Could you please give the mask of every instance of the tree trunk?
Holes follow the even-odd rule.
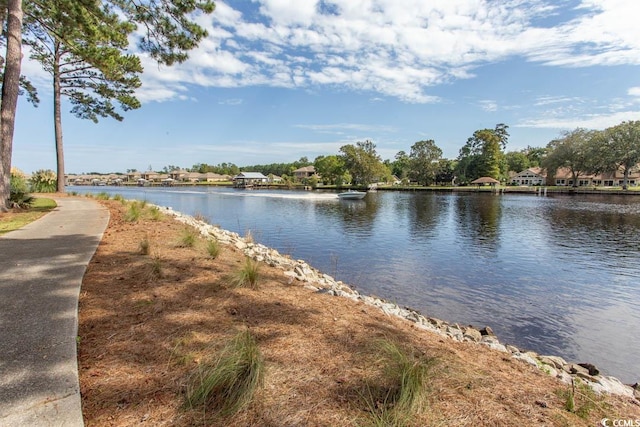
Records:
[[[65,189],[64,153],[63,148],[63,140],[61,114],[61,90],[60,71],[59,67],[60,61],[60,43],[56,42],[55,47],[53,69],[53,79],[54,91],[53,95],[54,101],[54,119],[55,139],[57,166],[57,192],[64,193]]]
[[[23,13],[21,0],[8,0],[7,5],[7,40],[4,76],[2,88],[0,111],[0,211],[5,211],[9,208],[11,162],[13,138],[18,97],[22,55],[21,51],[22,35],[22,25]]]
[[[624,175],[623,180],[623,184],[622,188],[623,190],[627,190],[628,189],[628,185],[629,169],[628,165],[625,165]]]

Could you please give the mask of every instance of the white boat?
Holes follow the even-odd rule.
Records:
[[[338,194],[338,197],[343,200],[358,200],[362,199],[366,196],[366,192],[357,191],[353,190],[349,190],[345,192],[343,192]]]

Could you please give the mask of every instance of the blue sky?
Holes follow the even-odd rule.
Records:
[[[448,158],[454,158],[473,131],[507,123],[511,135],[507,151],[545,145],[565,130],[580,127],[603,129],[626,120],[640,120],[640,2],[629,0],[240,0],[219,2],[213,14],[196,18],[211,34],[183,65],[161,68],[141,54],[145,70],[138,96],[144,105],[139,110],[127,112],[123,123],[104,118],[99,124],[73,117],[65,104],[63,119],[66,171],[70,173],[160,169],[167,165],[190,167],[197,163],[245,165],[290,162],[305,156],[312,160],[319,155],[338,154],[340,146],[370,139],[383,159],[392,159],[399,150],[409,151],[414,142],[432,138]],[[42,104],[36,109],[20,100],[13,151],[13,165],[27,172],[55,168],[51,91],[48,76],[35,64],[25,58],[22,69],[38,86]]]

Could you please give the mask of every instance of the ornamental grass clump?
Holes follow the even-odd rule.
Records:
[[[148,213],[149,218],[154,221],[158,221],[162,219],[163,215],[158,207],[154,206],[150,206],[147,211]]]
[[[256,341],[248,330],[244,330],[232,338],[219,354],[214,363],[201,365],[193,375],[187,387],[185,407],[190,409],[201,408],[207,411],[212,411],[224,416],[233,415],[250,404],[257,389],[262,386],[264,379],[264,360]]]
[[[178,240],[177,246],[183,248],[191,248],[195,246],[198,240],[198,232],[194,228],[190,227],[184,227],[180,235],[179,242]]]
[[[260,269],[260,263],[246,256],[243,267],[238,271],[232,281],[232,285],[235,287],[248,287],[252,289],[256,289],[258,287],[258,283],[260,275],[259,271]]]
[[[555,392],[564,402],[564,409],[568,412],[575,413],[579,418],[587,419],[594,410],[598,411],[602,416],[606,416],[608,407],[601,396],[597,396],[595,392],[587,385],[580,381],[572,380],[568,389]]]
[[[216,259],[220,253],[221,249],[220,245],[218,241],[214,239],[212,239],[207,241],[206,250],[208,254],[212,259]]]
[[[163,263],[162,259],[158,256],[154,256],[148,263],[148,280],[159,279],[163,277]]]
[[[147,235],[140,241],[139,246],[139,253],[142,255],[149,255],[150,253],[150,242]]]
[[[129,205],[129,207],[127,210],[124,215],[124,220],[128,222],[136,222],[140,219],[142,211],[139,203],[135,202],[134,202]]]
[[[365,404],[370,415],[369,422],[375,426],[399,426],[403,425],[424,409],[428,397],[430,372],[435,362],[435,358],[427,358],[409,349],[404,349],[394,342],[387,340],[382,340],[377,345],[381,354],[382,372],[374,384],[370,384],[362,395]]]

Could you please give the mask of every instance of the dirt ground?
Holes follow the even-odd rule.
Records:
[[[434,361],[429,377],[427,403],[406,425],[415,426],[595,426],[603,419],[640,419],[640,406],[634,399],[577,394],[576,409],[583,408],[583,418],[567,410],[566,395],[570,387],[532,367],[503,354],[472,343],[459,343],[413,327],[411,322],[387,316],[375,308],[343,298],[313,292],[284,276],[282,271],[262,264],[258,290],[229,287],[232,276],[243,266],[244,255],[233,247],[223,246],[219,257],[211,259],[202,240],[193,247],[181,247],[180,241],[186,227],[164,216],[155,220],[145,211],[138,221],[125,221],[126,205],[114,200],[102,202],[111,210],[110,224],[84,278],[79,305],[79,367],[83,410],[86,426],[201,426],[376,426],[363,396],[379,375],[379,359],[375,343],[382,338],[390,339]],[[265,380],[249,407],[225,419],[206,409],[185,410],[185,387],[199,364],[212,360],[228,339],[246,327],[255,336],[266,363]],[[139,246],[146,238],[151,252],[143,256]]]

